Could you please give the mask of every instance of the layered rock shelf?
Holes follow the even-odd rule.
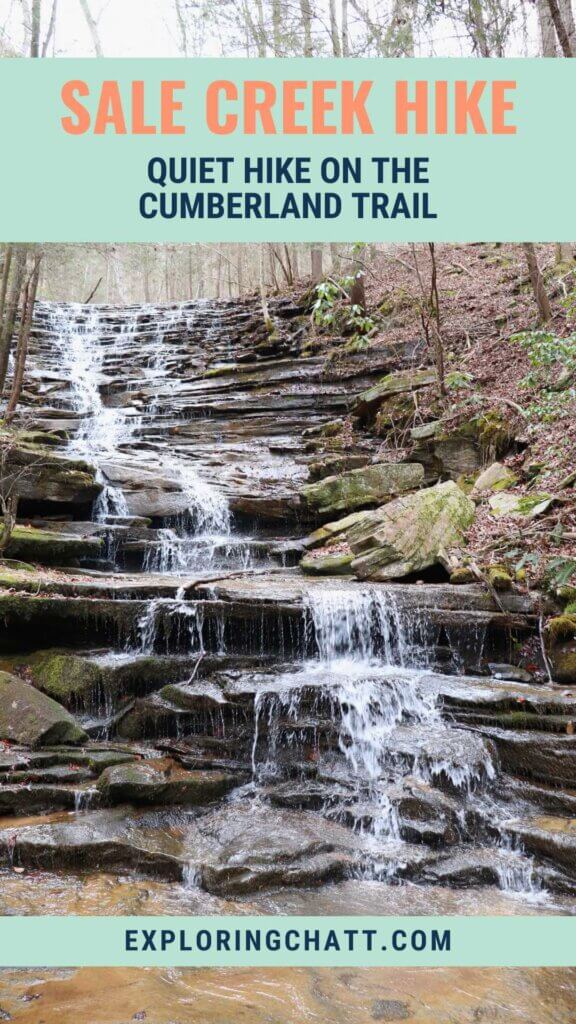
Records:
[[[34,884],[38,914],[49,879],[90,878],[104,871],[119,885],[154,879],[198,898],[249,899],[256,893],[293,893],[369,879],[377,885],[372,910],[386,912],[389,886],[411,883],[429,891],[485,887],[546,904],[576,890],[576,729],[576,698],[569,687],[555,682],[542,640],[542,616],[557,611],[553,599],[463,565],[462,548],[478,502],[506,488],[509,478],[471,433],[446,439],[433,421],[415,430],[410,453],[382,456],[380,437],[401,404],[435,381],[430,367],[417,365],[414,345],[398,345],[370,360],[363,352],[345,354],[336,367],[309,347],[309,314],[304,302],[272,300],[273,331],[266,329],[257,300],[244,301],[132,307],[37,304],[25,398],[11,437],[6,473],[20,480],[18,518],[0,568],[0,902],[16,872],[22,906]],[[558,645],[571,642],[558,626]]]

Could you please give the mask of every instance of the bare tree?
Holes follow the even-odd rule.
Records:
[[[312,12],[310,0],[300,0],[300,8],[304,42],[304,57],[313,57],[312,27]]]
[[[322,244],[315,243],[311,245],[310,251],[311,271],[312,280],[314,284],[318,284],[323,279],[323,255]]]
[[[535,247],[533,243],[523,243],[522,245],[526,260],[533,292],[538,309],[541,321],[545,323],[551,319],[552,315],[550,304],[545,288],[541,272],[538,263]]]
[[[42,48],[42,57],[46,58],[49,45],[54,35],[56,25],[58,5],[58,0],[53,0],[49,24]]]
[[[39,57],[40,47],[41,13],[41,0],[32,0],[31,17],[30,57],[35,58]]]
[[[41,253],[37,252],[34,259],[33,268],[25,286],[22,304],[22,312],[15,361],[15,366],[11,392],[6,409],[5,419],[8,424],[14,417],[22,389],[29,341],[40,271],[41,259]]]
[[[561,49],[564,57],[570,58],[574,57],[574,51],[572,47],[568,28],[565,22],[558,0],[547,0],[550,13],[556,32]]]
[[[99,34],[97,22],[92,14],[87,0],[79,0],[80,5],[91,36],[94,50],[97,57],[103,57],[104,55]]]
[[[187,21],[182,8],[181,0],[174,0],[174,4],[180,39],[180,44],[179,48],[181,53],[184,57],[188,56],[188,32]]]
[[[444,356],[444,348],[441,330],[440,307],[437,279],[437,269],[435,243],[427,243],[431,262],[429,284],[426,288],[420,269],[415,244],[411,245],[415,270],[421,294],[420,311],[420,317],[427,345],[432,341],[439,391],[441,398],[445,398],[447,394],[445,379]]]
[[[330,33],[333,57],[341,57],[342,53],[336,13],[336,0],[329,0],[329,13]]]
[[[4,307],[2,322],[0,326],[0,395],[3,392],[7,375],[10,350],[18,313],[25,276],[27,252],[26,246],[16,246],[15,251],[15,257],[12,261],[13,267],[7,300]]]

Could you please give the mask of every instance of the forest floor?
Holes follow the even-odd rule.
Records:
[[[521,246],[501,244],[437,244],[436,255],[441,334],[444,351],[447,397],[439,403],[437,389],[427,389],[418,400],[412,419],[382,438],[382,454],[400,460],[409,454],[409,428],[438,417],[448,432],[493,409],[505,423],[515,441],[501,461],[518,476],[513,492],[528,499],[536,493],[554,496],[547,510],[529,521],[513,516],[494,517],[487,505],[481,505],[467,541],[478,561],[505,561],[530,582],[546,580],[558,584],[573,582],[576,569],[576,492],[571,474],[576,470],[576,264],[556,263],[555,245],[537,245],[538,258],[553,312],[552,320],[543,327],[540,323]],[[431,274],[431,257],[421,246],[417,247],[417,272],[413,246],[390,247],[364,262],[367,312],[373,321],[364,352],[375,356],[389,345],[416,341],[413,366],[433,363],[432,344],[426,343],[422,320]],[[338,338],[332,329],[319,331],[320,347],[337,367],[339,354],[358,342]],[[352,274],[361,264],[344,263],[341,274]]]

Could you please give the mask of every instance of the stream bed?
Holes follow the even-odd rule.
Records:
[[[303,537],[317,524],[303,516],[297,498],[311,458],[301,434],[346,409],[350,381],[327,381],[317,359],[299,360],[299,310],[281,301],[273,309],[278,335],[275,349],[267,351],[255,303],[201,303],[124,308],[38,303],[32,345],[34,380],[30,401],[35,430],[50,431],[65,454],[94,466],[100,494],[90,503],[29,499],[23,510],[34,528],[88,545],[79,565],[37,575],[38,590],[4,602],[0,668],[21,674],[62,701],[83,734],[82,742],[6,747],[0,754],[0,912],[7,914],[165,914],[248,913],[344,914],[572,914],[576,877],[575,744],[567,724],[576,713],[576,695],[554,685],[535,685],[489,666],[509,666],[518,644],[537,629],[537,599],[511,594],[501,610],[477,584],[454,587],[440,580],[368,585],[349,578],[305,576],[298,567]],[[555,970],[110,970],[2,972],[0,1018],[27,1021],[172,1021],[384,1021],[573,1021],[575,973]],[[352,384],[358,391],[372,379],[362,370]]]

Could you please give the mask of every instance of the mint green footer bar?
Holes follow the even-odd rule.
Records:
[[[147,966],[361,966],[576,966],[576,917],[307,917],[301,916],[259,917],[62,917],[0,917],[0,967]]]

